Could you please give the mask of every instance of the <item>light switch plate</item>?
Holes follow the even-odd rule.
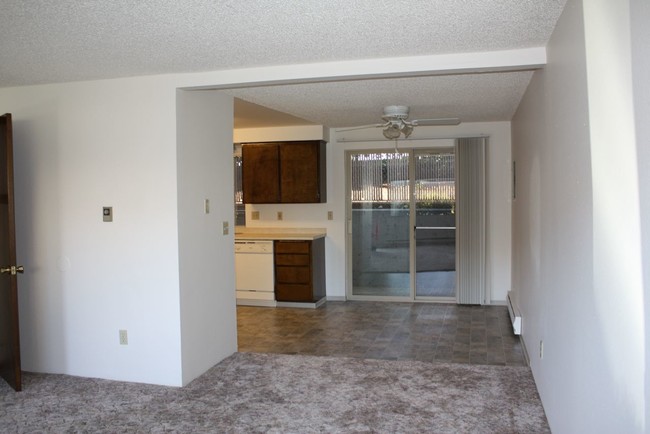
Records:
[[[334,219],[333,212],[334,211],[328,211],[327,214],[327,218],[328,220],[332,220]]]
[[[107,206],[103,207],[103,222],[112,222],[113,220],[113,211],[112,207],[105,207]]]
[[[229,233],[229,222],[227,221],[223,221],[222,224],[222,234],[224,235],[228,235]]]

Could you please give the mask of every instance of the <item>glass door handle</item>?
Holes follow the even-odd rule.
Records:
[[[455,230],[456,228],[455,226],[453,227],[446,226],[444,227],[433,226],[435,227],[429,226],[415,226],[414,229],[417,230]]]

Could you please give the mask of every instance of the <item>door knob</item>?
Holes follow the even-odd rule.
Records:
[[[24,273],[24,266],[20,265],[22,266],[14,266],[4,267],[0,268],[0,273],[3,274],[8,274],[15,275],[18,273]]]

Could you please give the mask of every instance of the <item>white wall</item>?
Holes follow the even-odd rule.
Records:
[[[630,4],[632,50],[632,68],[634,92],[637,152],[639,181],[640,213],[642,250],[643,279],[644,283],[645,341],[645,418],[646,428],[650,423],[650,370],[648,366],[650,359],[650,298],[650,123],[646,121],[650,118],[650,82],[647,78],[650,74],[650,28],[647,24],[650,20],[650,3],[643,0],[632,0]]]
[[[233,162],[232,158],[233,130],[233,98],[213,91],[179,91],[177,101],[178,125],[177,136],[179,259],[183,385],[188,383],[224,358],[237,351],[235,294],[234,287],[234,245]],[[229,225],[228,234],[223,234],[223,221]],[[205,213],[204,202],[209,199],[209,213]]]
[[[647,403],[644,392],[646,361],[639,225],[638,183],[629,51],[629,11],[625,2],[584,1],[569,0],[548,47],[548,64],[544,71],[537,71],[512,122],[513,157],[517,165],[517,197],[513,205],[513,289],[517,292],[523,319],[523,337],[531,357],[531,366],[552,430],[559,433],[592,432],[646,432]],[[539,341],[543,341],[543,359],[539,353]]]
[[[0,89],[0,111],[13,113],[14,121],[15,177],[18,260],[27,270],[19,279],[21,341],[23,370],[58,373],[174,385],[181,384],[180,325],[178,290],[178,278],[176,179],[175,89],[165,77],[132,79]],[[102,206],[114,206],[114,223],[102,223]],[[119,346],[118,332],[121,328],[128,330],[129,346]]]
[[[644,399],[644,387],[639,379],[644,377],[646,365],[643,348],[645,342],[643,285],[638,168],[635,124],[631,53],[630,12],[629,0],[619,2],[615,5],[606,0],[583,0],[587,57],[587,67],[592,163],[593,197],[594,289],[596,313],[601,320],[602,335],[597,336],[593,343],[604,349],[604,361],[608,368],[608,381],[602,383],[598,391],[604,396],[614,388],[619,391],[613,403],[615,411],[624,411],[629,419],[630,428],[646,426],[645,413],[648,404]],[[611,291],[613,287],[626,288],[616,294],[616,302],[611,302]],[[618,319],[610,313],[614,310],[624,315]]]
[[[247,205],[247,225],[253,227],[307,227],[326,228],[328,236],[326,242],[327,296],[338,298],[345,297],[346,280],[345,259],[345,200],[346,196],[345,173],[345,151],[356,149],[394,149],[394,142],[386,141],[378,130],[346,132],[346,139],[354,142],[337,142],[336,132],[332,129],[327,147],[327,204]],[[510,173],[511,161],[510,122],[494,123],[468,123],[453,127],[420,127],[413,133],[412,138],[442,137],[437,140],[414,140],[401,143],[405,147],[430,147],[453,146],[453,141],[447,137],[489,135],[488,154],[488,243],[489,301],[496,303],[503,303],[510,287],[511,235]],[[275,133],[267,136],[277,140],[297,140],[288,129],[282,136]],[[260,211],[260,220],[251,220],[250,215],[252,210]],[[327,211],[333,211],[335,220],[327,221]],[[283,211],[283,221],[276,220],[277,211]],[[265,135],[254,135],[260,140],[272,140]],[[235,137],[241,136],[235,131]]]
[[[236,350],[233,237],[221,235],[222,221],[234,225],[232,194],[232,98],[213,92],[178,92],[179,76],[162,76],[0,89],[0,111],[13,113],[14,122],[17,237],[17,257],[27,270],[19,280],[20,294],[21,358],[25,371],[47,372],[179,386],[185,384]],[[102,206],[113,206],[114,223],[102,222]],[[128,345],[119,345],[119,332],[122,328],[128,331]],[[211,200],[211,214],[203,214],[203,199]]]

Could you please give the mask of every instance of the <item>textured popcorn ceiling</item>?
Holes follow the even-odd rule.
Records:
[[[476,74],[354,81],[276,86],[231,90],[227,92],[245,100],[253,100],[258,104],[321,124],[333,127],[342,127],[381,122],[384,105],[405,104],[410,106],[410,119],[421,119],[462,116],[463,122],[510,120],[532,76],[532,71],[504,73]]]
[[[397,1],[297,0],[130,0],[4,0],[0,16],[0,87],[165,73],[176,73],[331,61],[490,51],[545,46],[566,0],[401,0]],[[242,91],[241,97],[317,122],[330,118],[314,107],[296,109],[300,93],[305,92],[328,107],[345,103],[350,114],[344,121],[335,113],[332,122],[343,125],[354,112],[372,107],[378,113],[384,104],[405,104],[413,106],[433,106],[431,111],[418,116],[456,115],[477,120],[510,117],[531,75],[525,72],[506,75],[466,76],[289,86]],[[482,108],[472,107],[467,98],[472,94],[482,101],[502,99]]]

